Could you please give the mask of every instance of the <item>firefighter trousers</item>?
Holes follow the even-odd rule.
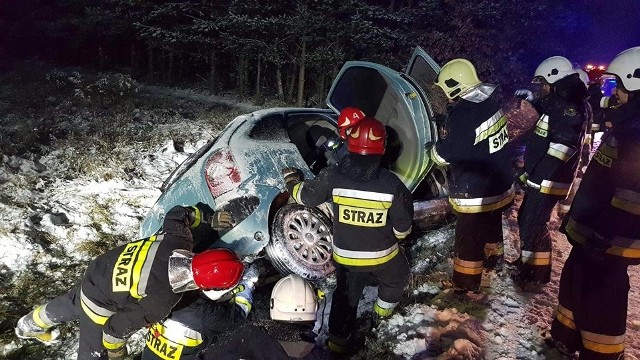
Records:
[[[95,323],[85,314],[81,307],[80,286],[78,285],[72,289],[67,293],[56,298],[47,303],[46,308],[46,314],[50,319],[56,323],[66,323],[71,321],[78,320],[80,329],[79,338],[78,360],[97,359],[101,359],[105,360],[108,358],[106,350],[102,344],[102,326]]]
[[[580,351],[580,360],[594,360],[623,359],[624,343],[626,329],[629,282],[627,271],[627,265],[617,261],[587,252],[581,247],[574,247],[565,263],[561,276],[559,291],[559,303],[552,323],[551,334],[553,339],[566,347],[569,352]]]
[[[488,212],[476,213],[457,213],[457,219],[455,233],[454,251],[453,282],[456,288],[472,291],[480,290],[482,272],[489,260],[503,257],[504,250],[503,246],[502,217],[503,208]]]
[[[342,346],[350,346],[354,340],[354,334],[356,330],[357,308],[365,286],[370,285],[372,280],[378,280],[378,298],[389,303],[395,303],[399,302],[406,286],[409,282],[410,269],[408,261],[402,250],[396,256],[384,264],[372,267],[368,270],[356,269],[335,263],[336,270],[337,286],[333,293],[329,318],[329,341]]]
[[[545,284],[550,281],[551,269],[551,239],[547,223],[554,208],[560,197],[553,195],[544,194],[534,189],[527,189],[521,205],[518,212],[518,221],[521,244],[521,255],[519,265],[520,270],[519,277],[521,281],[528,283],[534,283]]]

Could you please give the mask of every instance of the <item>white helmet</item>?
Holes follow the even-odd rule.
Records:
[[[270,315],[273,320],[292,322],[311,322],[316,320],[317,302],[314,292],[310,284],[297,274],[291,274],[279,280],[275,285],[271,293],[270,306]]]
[[[534,81],[540,78],[544,79],[547,83],[552,84],[565,77],[569,75],[577,73],[570,61],[566,58],[561,56],[553,56],[543,61],[537,68],[534,74]]]
[[[576,70],[579,75],[581,81],[587,86],[589,85],[589,77],[586,71],[585,71],[581,69],[576,69]]]
[[[620,80],[627,91],[635,91],[640,90],[640,45],[623,51],[614,58],[609,65],[605,73],[616,75]]]

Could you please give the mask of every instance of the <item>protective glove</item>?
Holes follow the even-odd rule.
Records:
[[[524,100],[526,100],[530,102],[534,100],[533,92],[527,89],[519,89],[515,91],[514,95]]]
[[[301,170],[298,169],[293,167],[287,167],[282,169],[282,173],[284,181],[286,186],[289,187],[289,185],[293,185],[298,182],[302,181],[302,175]]]
[[[209,205],[201,202],[191,207],[191,211],[189,214],[189,220],[191,224],[191,228],[197,228],[200,224],[205,223],[209,223],[210,219],[214,216],[215,212]]]
[[[208,222],[213,229],[217,231],[221,231],[230,229],[234,227],[236,222],[230,212],[226,211],[219,211],[214,213],[211,217]]]

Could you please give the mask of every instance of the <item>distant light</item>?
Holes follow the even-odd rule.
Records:
[[[590,70],[594,68],[594,65],[588,64],[586,67],[586,69]]]
[[[599,68],[597,69],[601,70],[605,70],[605,66],[601,65],[597,67]]]

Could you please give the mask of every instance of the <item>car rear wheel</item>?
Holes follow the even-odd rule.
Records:
[[[276,212],[272,226],[272,237],[270,242],[266,247],[266,252],[274,267],[284,275],[295,273],[308,280],[320,280],[326,278],[334,269],[331,258],[331,246],[332,240],[331,223],[328,217],[317,209],[297,204],[286,204]]]

